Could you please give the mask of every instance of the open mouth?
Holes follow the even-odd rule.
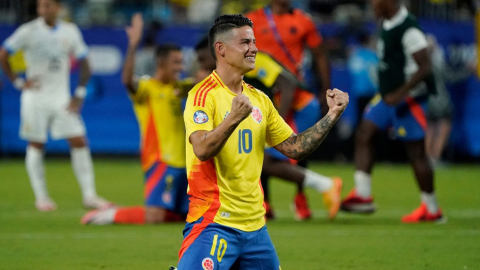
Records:
[[[245,57],[247,60],[254,62],[255,60],[255,56],[249,56]]]

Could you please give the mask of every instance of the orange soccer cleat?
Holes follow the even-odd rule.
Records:
[[[329,212],[328,213],[329,219],[332,220],[335,218],[339,210],[341,202],[341,193],[343,184],[341,179],[338,177],[334,177],[333,180],[333,184],[332,188],[328,191],[322,194],[324,203]]]
[[[437,213],[431,214],[433,213],[429,213],[425,203],[422,203],[420,206],[411,213],[402,217],[401,221],[404,223],[412,223],[429,222],[442,223],[446,222],[446,218],[443,215],[441,209],[438,209]]]

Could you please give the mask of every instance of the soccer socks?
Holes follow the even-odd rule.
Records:
[[[84,200],[85,199],[93,198],[97,196],[95,186],[92,158],[88,147],[83,147],[79,148],[71,147],[71,160],[73,169],[76,177],[81,189]]]
[[[35,197],[36,201],[49,200],[49,196],[46,184],[45,174],[45,170],[43,162],[44,156],[43,150],[37,148],[32,146],[28,146],[26,150],[26,159],[25,157],[26,168]]]
[[[421,192],[421,201],[426,204],[427,209],[430,214],[435,214],[437,213],[439,209],[438,202],[437,202],[435,194],[433,192],[431,193]]]
[[[140,225],[145,224],[145,208],[140,206],[138,207],[120,208],[116,209],[116,211],[112,219],[115,224],[136,224]]]
[[[333,185],[333,181],[330,177],[323,176],[312,171],[307,169],[306,168],[303,172],[305,173],[304,184],[303,182],[304,187],[307,187],[312,188],[316,190],[321,193],[329,191],[332,187]]]
[[[359,197],[363,198],[367,198],[371,196],[371,175],[365,172],[358,170],[354,172],[354,180],[356,189],[356,193]]]

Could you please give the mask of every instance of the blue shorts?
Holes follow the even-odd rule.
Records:
[[[164,163],[156,162],[145,174],[145,205],[147,206],[160,207],[174,212],[180,214],[188,214],[188,209],[189,201],[187,193],[188,182],[185,168],[178,168],[170,167]]]
[[[389,106],[381,99],[380,95],[376,95],[366,108],[364,114],[364,119],[369,121],[376,125],[380,130],[386,130],[391,127],[394,127],[394,132],[396,137],[404,141],[416,141],[424,138],[427,125],[427,120],[425,112],[427,111],[427,104],[428,98],[423,96],[418,98],[407,97],[404,101],[394,106]]]
[[[306,130],[314,125],[319,121],[321,113],[321,108],[318,99],[315,98],[306,106],[301,110],[292,112],[286,119],[287,124],[291,127],[296,134],[300,133]],[[284,155],[280,152],[272,147],[271,147],[265,149],[265,153],[277,159],[282,160],[288,161],[290,159]]]
[[[180,258],[177,270],[206,269],[204,270],[253,269],[280,269],[279,260],[267,230],[266,226],[256,231],[250,232],[245,232],[229,227],[210,222],[200,218],[199,220],[187,224],[184,230],[184,240],[179,255]]]

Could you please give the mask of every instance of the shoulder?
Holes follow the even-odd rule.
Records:
[[[30,31],[34,30],[38,27],[39,23],[38,24],[38,19],[35,19],[31,21],[20,25],[16,30],[17,31]]]
[[[213,97],[216,93],[219,86],[217,82],[211,74],[206,78],[204,80],[197,84],[189,91],[188,96],[191,99],[195,99],[194,103],[198,100],[203,100],[207,98],[208,97]]]
[[[261,101],[270,100],[270,99],[263,91],[258,89],[251,85],[247,83],[245,83],[245,85],[252,96],[254,96],[260,99]]]
[[[263,16],[264,12],[263,8],[261,8],[256,10],[246,13],[248,14],[245,14],[246,17],[252,20],[256,19],[262,16]]]
[[[293,14],[297,19],[301,19],[301,20],[313,23],[313,19],[311,15],[300,9],[294,8],[293,10]]]
[[[65,21],[62,20],[60,23],[61,27],[70,32],[80,32],[80,31],[79,27],[75,24],[71,22]]]

